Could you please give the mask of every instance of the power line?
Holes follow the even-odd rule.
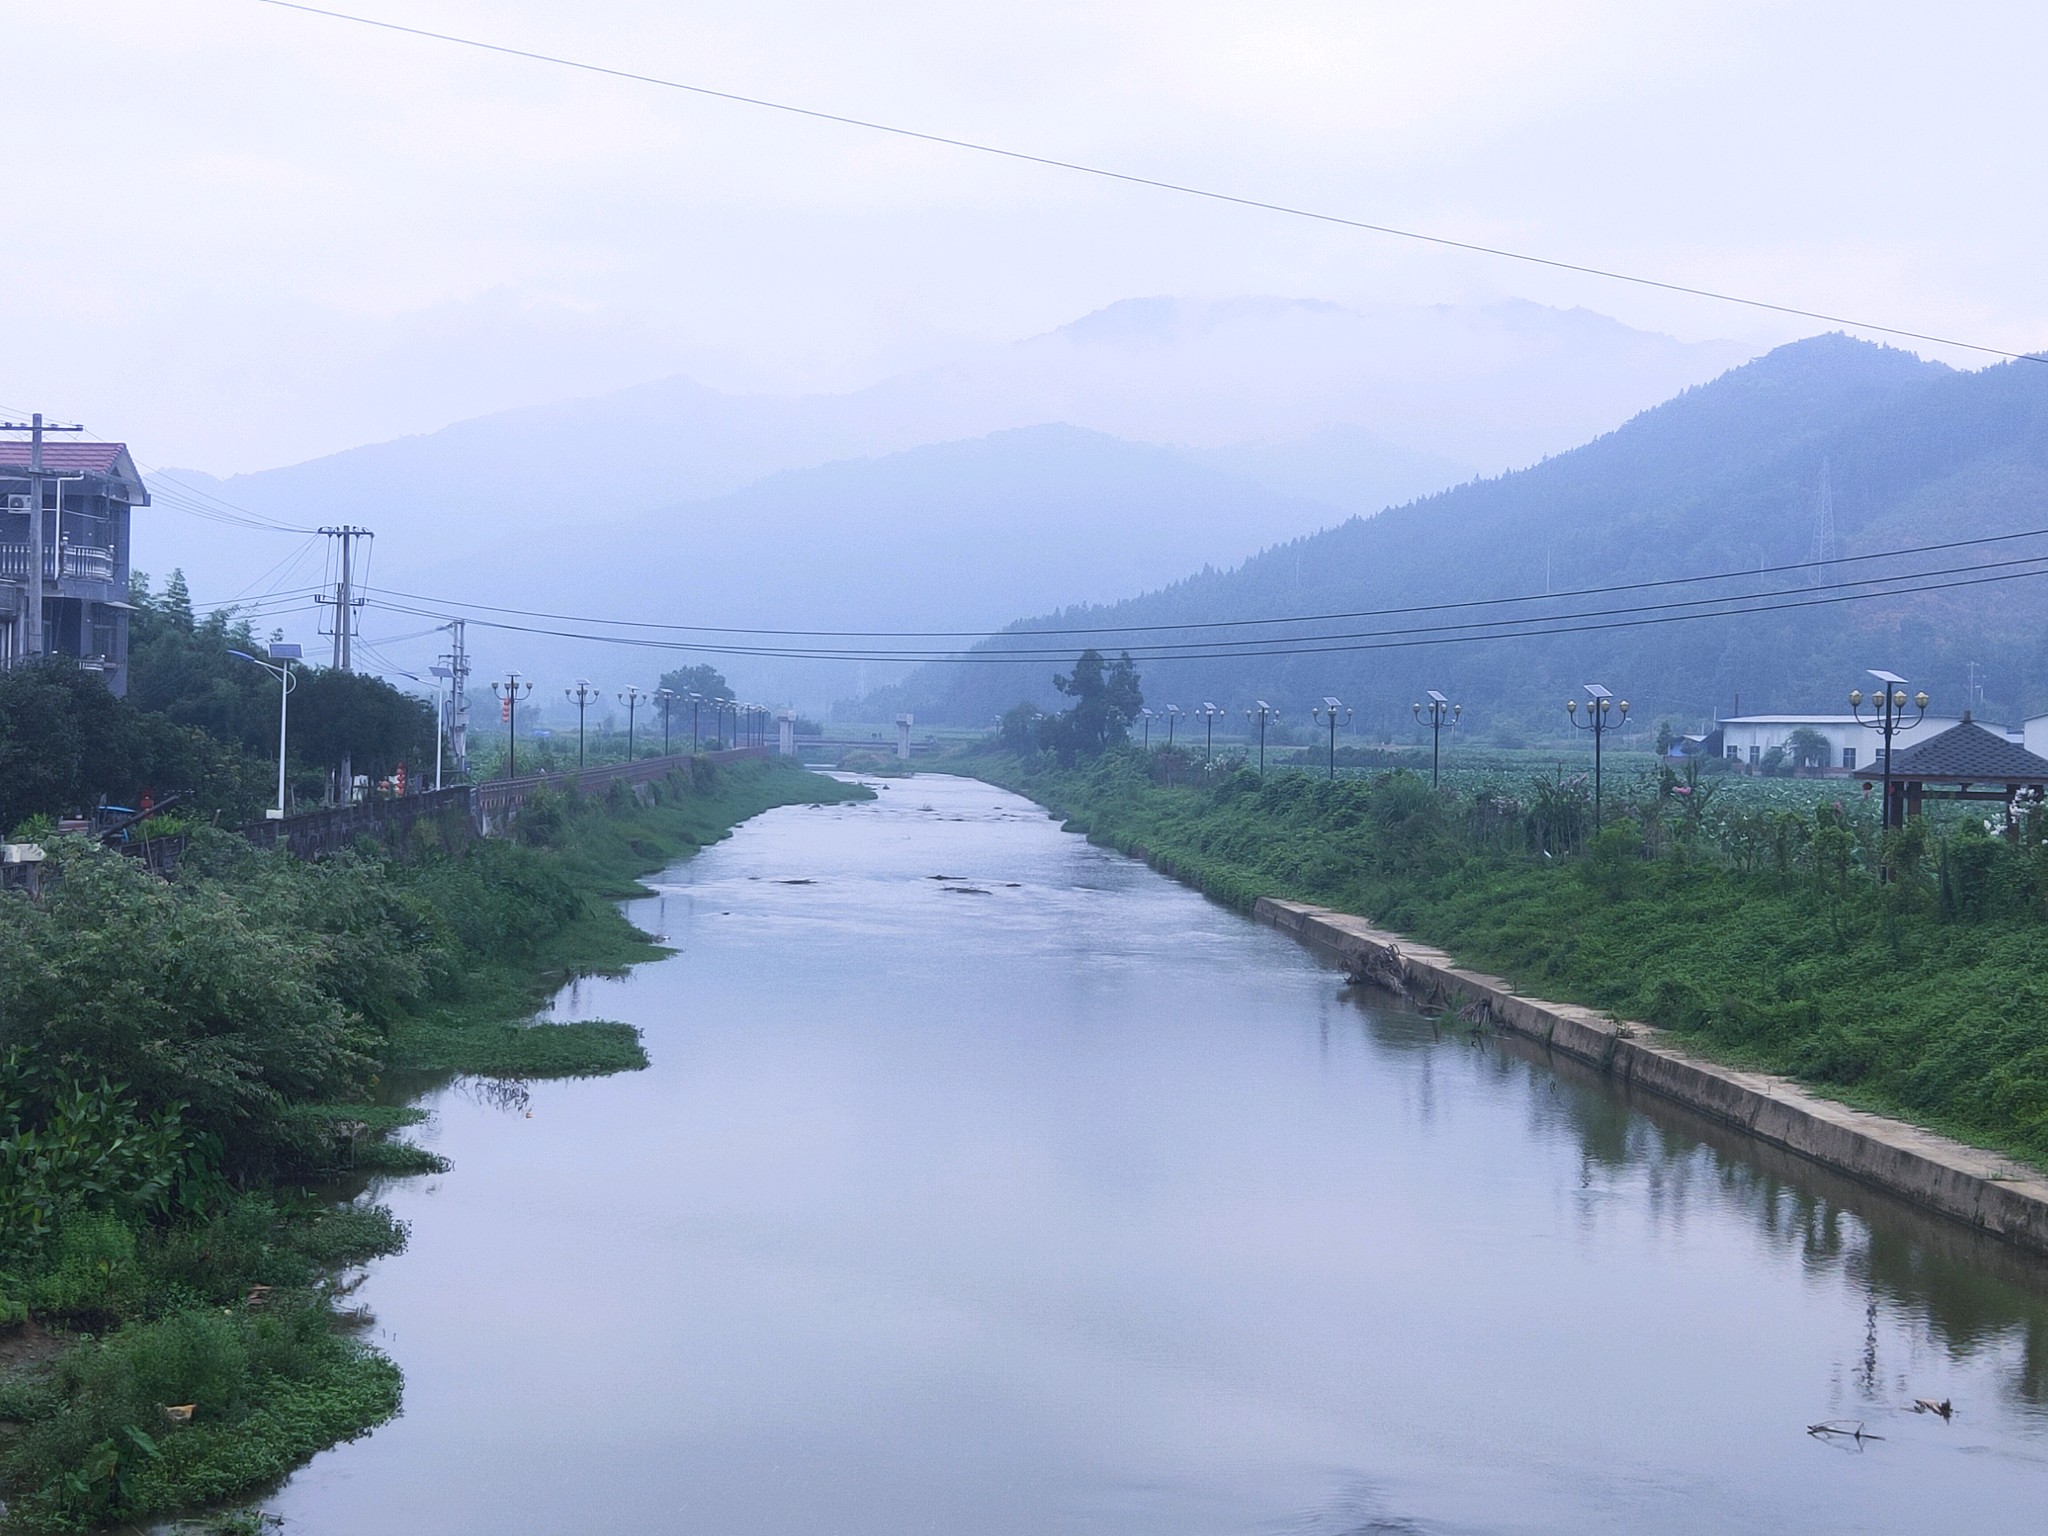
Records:
[[[1286,643],[1258,641],[1269,648],[1221,652],[1192,649],[1150,657],[1155,661],[1229,660],[1276,656],[1359,652],[1534,638],[1764,614],[1992,584],[2048,575],[2048,565],[2026,560],[1957,568],[1964,571],[1995,570],[1999,573],[1856,592],[1683,613],[1659,613],[1646,617],[1607,617],[1591,623],[1538,618],[1517,622],[1533,627],[1515,628],[1489,626],[1486,633],[1459,632],[1473,627],[1381,632],[1375,638],[1305,637]],[[987,665],[1040,664],[1058,653],[978,650],[952,653],[869,652],[849,650],[761,648],[639,638],[479,619],[469,621],[502,631],[669,652],[811,660]],[[371,598],[371,605],[391,611],[433,617],[432,612]],[[2034,565],[2025,571],[2000,569],[2015,562]],[[1744,603],[1740,595],[1721,601]]]
[[[1433,234],[970,140],[792,104],[465,36],[284,0],[253,0],[258,4],[424,39],[742,105],[1210,201],[1263,211],[1652,289],[2017,360],[2048,362],[2047,357],[1616,270]]]
[[[1162,622],[1152,624],[1063,627],[1023,630],[823,630],[696,625],[562,613],[463,601],[385,588],[386,595],[470,611],[560,622],[688,634],[746,636],[797,639],[999,639],[1009,635],[1052,636],[1094,636],[1151,633],[1173,633],[1395,617],[1452,610],[1506,606],[1736,580],[1811,570],[1808,561],[1546,592],[1477,599],[1448,599],[1420,605],[1226,620]],[[2048,526],[2018,532],[1961,539],[1839,557],[1831,563],[1838,566],[1927,555],[1966,548],[2048,536]]]

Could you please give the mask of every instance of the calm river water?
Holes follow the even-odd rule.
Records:
[[[458,1085],[433,1096],[426,1135],[455,1171],[384,1192],[414,1229],[410,1252],[378,1265],[362,1293],[408,1382],[402,1418],[317,1460],[272,1501],[293,1536],[674,1532],[718,1536],[1345,1535],[1364,1532],[2038,1532],[2048,1527],[2048,1269],[1528,1053],[1380,1007],[1296,945],[1071,834],[1024,801],[964,779],[888,783],[874,804],[774,811],[665,877],[630,915],[679,951],[624,978],[569,988],[558,1013],[640,1024],[655,1064],[648,1073],[505,1092]],[[1883,1440],[1828,1443],[1805,1433],[1818,1420],[1861,1420]],[[1910,1411],[1920,1397],[1954,1400],[1953,1421]]]

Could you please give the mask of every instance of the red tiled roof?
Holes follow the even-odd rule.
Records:
[[[85,473],[103,476],[119,481],[126,488],[128,499],[138,505],[147,505],[149,501],[146,487],[136,466],[122,442],[87,442],[45,438],[42,458],[44,469],[59,473]],[[20,438],[0,439],[0,470],[25,469],[31,462],[32,442]]]
[[[42,460],[45,468],[58,471],[84,471],[113,475],[121,472],[120,462],[126,455],[125,444],[113,443],[64,441],[45,439]],[[32,444],[25,439],[17,440],[0,440],[0,465],[25,467],[30,463]]]

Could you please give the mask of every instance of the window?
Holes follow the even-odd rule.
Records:
[[[1726,747],[1726,756],[1728,760],[1740,762],[1741,758],[1741,752],[1739,747],[1734,746]]]
[[[1749,761],[1752,765],[1760,763],[1761,749],[1759,745],[1752,743],[1749,748]]]
[[[1857,766],[1857,749],[1853,747],[1844,747],[1841,751],[1841,767],[1846,770],[1854,770]]]

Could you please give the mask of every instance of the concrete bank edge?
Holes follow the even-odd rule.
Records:
[[[1523,997],[1504,979],[1461,968],[1444,952],[1412,943],[1354,916],[1303,903],[1261,896],[1254,904],[1253,917],[1347,961],[1377,955],[1397,958],[1412,995],[1425,1004],[1483,1005],[1493,1023],[1805,1158],[2039,1254],[2048,1254],[2048,1180],[2013,1160],[1963,1144],[1913,1125],[1825,1100],[1782,1077],[1727,1068],[1694,1058],[1651,1025],[1613,1020],[1589,1008]]]

